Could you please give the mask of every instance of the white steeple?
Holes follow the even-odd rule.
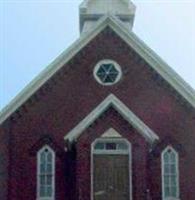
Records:
[[[91,29],[97,22],[101,17],[107,15],[111,15],[116,17],[121,20],[126,27],[130,30],[132,29],[134,20],[135,12],[136,9],[134,4],[129,0],[84,0],[81,4],[79,9],[80,17],[80,32],[82,33],[87,31]]]

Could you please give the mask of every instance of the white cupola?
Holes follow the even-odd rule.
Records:
[[[121,20],[122,23],[130,30],[132,30],[133,25],[134,21],[135,11],[136,9],[134,4],[129,0],[84,0],[81,4],[79,9],[80,21],[80,31],[81,33],[86,32],[92,28],[94,27],[94,26],[100,18],[107,15],[108,16],[114,16]]]

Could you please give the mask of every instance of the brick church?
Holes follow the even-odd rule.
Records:
[[[132,32],[136,8],[130,0],[84,0],[80,7],[80,37],[19,94],[0,114],[0,200],[7,200],[195,200],[195,91],[187,84],[157,55]]]

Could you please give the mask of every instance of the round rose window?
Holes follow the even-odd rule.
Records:
[[[94,76],[98,82],[104,85],[111,85],[116,83],[120,80],[121,76],[121,69],[119,65],[114,61],[110,60],[103,60],[99,62],[98,62],[94,69]]]

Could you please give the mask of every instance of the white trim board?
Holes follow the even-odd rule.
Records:
[[[77,140],[77,139],[83,132],[85,130],[103,113],[111,106],[112,106],[120,113],[122,117],[126,120],[143,136],[149,143],[153,143],[155,141],[159,139],[159,137],[142,121],[121,101],[115,96],[115,95],[111,94],[106,98],[90,113],[75,127],[64,137],[64,139],[69,141],[70,142]]]
[[[113,30],[130,46],[155,70],[174,88],[195,108],[195,93],[193,89],[173,70],[155,53],[142,41],[132,32],[127,29],[122,23],[122,22],[113,16],[107,15],[102,17],[97,24],[92,30],[81,35],[82,36],[58,57],[38,76],[20,93],[0,112],[0,125],[14,112],[29,98],[60,69],[72,58],[83,48],[96,36],[106,27],[109,26]]]

